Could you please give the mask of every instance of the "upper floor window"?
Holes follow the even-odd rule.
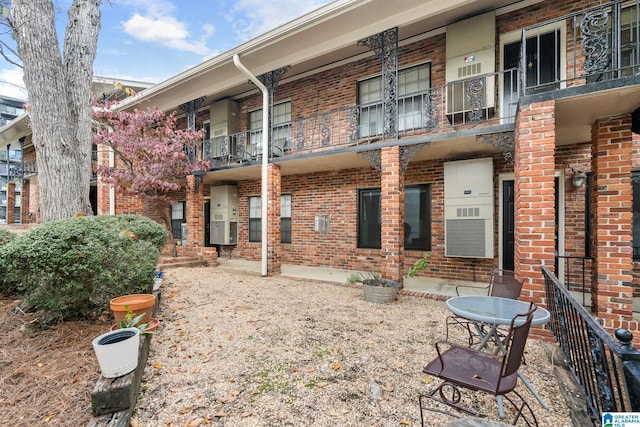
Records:
[[[415,129],[423,126],[422,106],[424,95],[430,88],[430,64],[425,64],[398,71],[398,112],[397,123],[399,131]],[[382,76],[360,81],[358,85],[358,103],[360,107],[360,137],[368,137],[383,134],[383,108],[382,104],[383,96]]]
[[[273,114],[271,128],[271,139],[270,143],[272,156],[281,156],[286,152],[290,150],[291,124],[291,102],[287,101],[273,106]],[[250,135],[249,142],[251,148],[254,148],[257,155],[261,149],[262,139],[263,117],[262,108],[249,113],[249,131]]]

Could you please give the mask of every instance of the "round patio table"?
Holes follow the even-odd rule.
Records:
[[[505,298],[488,296],[462,296],[450,298],[445,302],[449,310],[458,316],[476,322],[480,322],[495,325],[509,325],[515,315],[526,313],[529,308],[529,302]],[[543,325],[549,321],[550,317],[550,313],[545,309],[538,306],[533,315],[532,326]]]

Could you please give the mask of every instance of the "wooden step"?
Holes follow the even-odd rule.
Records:
[[[207,266],[208,262],[200,257],[196,256],[180,256],[176,257],[162,257],[159,259],[158,266],[161,268],[186,267]]]

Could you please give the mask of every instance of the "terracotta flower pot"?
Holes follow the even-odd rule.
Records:
[[[117,297],[110,301],[110,307],[114,314],[116,325],[119,325],[124,318],[128,311],[134,312],[134,317],[144,313],[145,314],[141,322],[142,323],[149,323],[155,303],[155,296],[152,294],[134,294]]]

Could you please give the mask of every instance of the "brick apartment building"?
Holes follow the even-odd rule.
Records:
[[[212,169],[187,177],[188,188],[170,208],[174,235],[183,252],[220,255],[262,261],[267,274],[278,274],[283,263],[382,272],[386,277],[401,281],[406,270],[427,251],[432,251],[431,266],[420,275],[447,279],[487,281],[493,267],[511,268],[526,279],[521,298],[545,304],[541,264],[551,267],[561,279],[582,293],[586,305],[611,328],[625,327],[638,332],[632,297],[640,295],[640,139],[632,131],[640,122],[640,4],[636,1],[617,1],[595,5],[589,1],[487,0],[422,1],[338,0],[141,92],[121,105],[128,110],[153,105],[165,111],[178,111],[184,127],[205,128],[208,135],[195,154],[212,160]],[[97,214],[146,212],[142,203],[117,194],[98,178],[95,184]],[[36,212],[37,171],[23,181],[23,210]],[[114,161],[107,151],[98,149],[97,162]],[[28,130],[24,130],[26,161],[30,161]]]

